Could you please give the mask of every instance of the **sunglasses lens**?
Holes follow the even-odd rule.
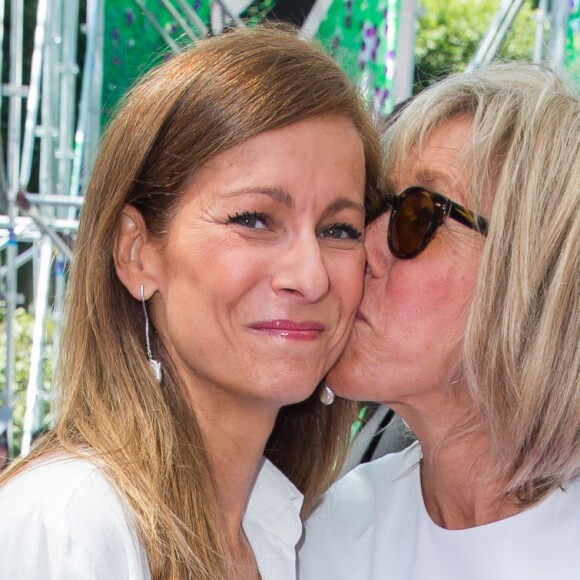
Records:
[[[391,224],[391,245],[396,254],[402,257],[410,257],[422,250],[425,245],[434,223],[435,209],[434,202],[428,193],[421,190],[409,192],[401,198],[397,212]]]

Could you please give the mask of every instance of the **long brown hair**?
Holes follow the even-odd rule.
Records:
[[[365,149],[367,201],[371,205],[379,176],[380,152],[374,128],[355,89],[342,71],[316,44],[299,38],[294,31],[265,27],[238,30],[198,42],[194,48],[170,59],[135,85],[106,132],[85,197],[69,284],[58,380],[60,402],[55,430],[30,454],[31,461],[63,449],[80,455],[97,456],[108,478],[130,507],[154,579],[224,579],[228,577],[228,552],[221,528],[210,463],[196,418],[186,403],[175,368],[161,343],[156,354],[164,366],[163,384],[158,386],[148,369],[144,343],[142,310],[116,276],[112,257],[114,236],[122,206],[130,202],[143,214],[149,232],[162,242],[177,201],[194,173],[209,158],[260,133],[316,116],[337,114],[350,120],[359,132]],[[314,397],[281,410],[265,453],[305,495],[303,514],[308,512],[334,477],[346,446],[353,405],[341,399],[328,409]],[[20,461],[7,475],[8,479],[27,465]]]

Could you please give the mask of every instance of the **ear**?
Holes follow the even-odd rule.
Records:
[[[158,266],[157,253],[153,247],[143,216],[136,208],[130,205],[125,205],[122,211],[116,228],[113,249],[113,256],[115,268],[118,277],[133,297],[139,300],[141,299],[141,285],[144,285],[144,297],[147,301],[158,289],[157,280]]]

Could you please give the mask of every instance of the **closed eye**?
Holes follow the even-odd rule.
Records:
[[[250,229],[268,229],[269,218],[265,214],[257,212],[236,212],[236,215],[228,215],[229,223],[239,224]]]

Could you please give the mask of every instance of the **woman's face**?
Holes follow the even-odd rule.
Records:
[[[156,259],[156,293],[153,300],[154,321],[190,390],[199,391],[199,396],[242,399],[277,407],[306,399],[344,349],[361,296],[366,253],[361,235],[364,227],[365,162],[362,141],[351,122],[340,117],[310,119],[264,133],[211,159],[202,166],[181,199],[164,246]]]
[[[363,298],[346,351],[328,377],[328,382],[338,394],[354,399],[384,402],[391,405],[401,403],[412,405],[413,401],[428,400],[429,394],[437,396],[453,377],[459,360],[459,348],[465,323],[465,313],[474,289],[483,240],[482,235],[448,219],[423,252],[413,259],[403,260],[392,256],[387,245],[387,232],[390,210],[368,226],[365,243],[369,257]],[[461,204],[465,204],[464,194],[469,182],[461,155],[465,148],[471,126],[470,120],[455,120],[434,131],[427,140],[421,155],[411,154],[390,178],[396,194],[410,186],[421,185],[439,192]]]

